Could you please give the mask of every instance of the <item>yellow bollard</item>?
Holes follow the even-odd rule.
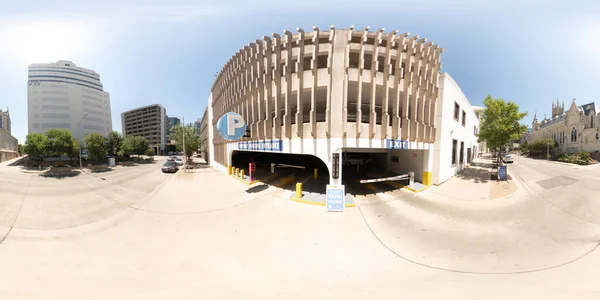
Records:
[[[314,168],[314,178],[315,180],[318,179],[318,168]]]
[[[237,178],[238,168],[234,168],[234,176],[236,176]]]
[[[244,170],[242,169],[240,173],[240,178],[243,179],[244,179]]]
[[[302,198],[302,183],[300,182],[299,181],[296,185],[296,198]]]
[[[233,171],[233,167],[230,165],[228,165],[228,175],[231,175]]]

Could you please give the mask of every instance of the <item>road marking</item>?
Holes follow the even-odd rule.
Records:
[[[276,187],[280,188],[285,185],[294,181],[295,177],[296,176],[290,176],[283,178],[280,182],[280,183],[275,185]]]

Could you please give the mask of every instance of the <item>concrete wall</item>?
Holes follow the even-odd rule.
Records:
[[[18,157],[18,140],[14,137],[4,128],[0,128],[0,162]]]
[[[411,171],[415,171],[415,181],[419,182],[423,182],[424,174],[424,160],[429,159],[428,154],[430,150],[390,150],[388,157],[388,162],[389,170],[396,173],[401,174],[406,174]],[[392,162],[392,156],[398,156],[398,163]]]
[[[480,147],[475,134],[476,128],[479,129],[479,120],[466,97],[463,93],[458,85],[448,74],[442,73],[440,76],[440,100],[437,105],[436,110],[436,127],[438,128],[436,140],[434,147],[434,161],[433,184],[439,184],[449,179],[467,166],[467,148],[472,148],[474,146]],[[455,138],[458,144],[456,155],[456,164],[452,164],[452,143]],[[463,151],[464,159],[462,164],[459,160],[460,142],[464,142],[464,147]],[[455,102],[460,106],[458,121],[454,118],[454,114]],[[465,125],[462,125],[462,114],[463,110],[466,114]]]

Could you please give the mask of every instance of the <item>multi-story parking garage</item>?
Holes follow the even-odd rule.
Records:
[[[215,81],[208,101],[209,139],[210,164],[224,170],[236,160],[259,160],[299,165],[317,160],[323,164],[319,166],[328,172],[330,184],[344,184],[344,174],[373,177],[414,172],[415,181],[428,185],[433,183],[434,144],[436,140],[436,105],[439,95],[440,59],[443,49],[423,38],[405,33],[378,31],[348,29],[335,29],[332,25],[329,30],[321,30],[315,26],[311,32],[300,29],[295,33],[287,31],[257,40],[240,49],[225,65]],[[234,142],[225,140],[215,133],[218,118],[228,112],[236,112],[244,117],[251,135]]]

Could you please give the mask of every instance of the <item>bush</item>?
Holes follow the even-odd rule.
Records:
[[[585,161],[591,161],[591,158],[590,153],[584,152],[582,151],[581,153],[580,151],[579,158]]]

